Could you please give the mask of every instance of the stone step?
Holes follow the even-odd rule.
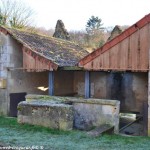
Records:
[[[88,135],[94,137],[100,136],[102,133],[110,132],[109,133],[113,131],[114,128],[115,127],[107,124],[105,124],[100,126],[99,126],[92,130],[87,132]]]

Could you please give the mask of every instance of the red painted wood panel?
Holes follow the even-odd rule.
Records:
[[[137,32],[131,35],[130,40],[130,48],[131,52],[130,50],[131,54],[131,61],[132,59],[131,64],[131,69],[133,70],[137,70],[138,68],[138,43],[139,31],[137,31]]]
[[[149,29],[149,25],[147,25],[142,28],[138,30],[127,38],[122,41],[116,45],[109,49],[109,51],[104,51],[106,52],[102,53],[84,66],[85,69],[90,70],[107,70],[124,71],[126,70],[138,72],[136,71],[142,71],[144,72],[148,70],[148,56],[149,42],[150,36],[148,31]],[[95,55],[93,55],[90,57],[94,56],[95,57]]]
[[[91,69],[92,67],[92,63],[91,62],[87,63],[84,67],[84,69],[89,70],[93,70]]]
[[[109,51],[107,51],[107,52],[102,54],[103,56],[103,66],[102,69],[103,67],[106,71],[109,67],[109,63],[110,65],[109,60]]]
[[[111,69],[115,69],[118,68],[118,59],[117,61],[116,56],[118,53],[119,49],[118,45],[115,45],[114,47],[110,49],[110,67]]]
[[[149,42],[150,36],[148,31],[149,29],[149,25],[148,25],[144,26],[144,27],[140,29],[140,67],[141,69],[148,68],[148,60],[149,52],[148,54],[149,48],[149,44],[150,40]]]
[[[23,50],[23,68],[28,71],[31,72],[39,72],[49,70],[56,70],[58,66],[57,65],[42,57],[35,53],[29,49],[24,47]]]
[[[99,70],[100,68],[100,64],[99,66],[100,62],[100,58],[99,60],[100,57],[98,57],[94,59],[93,64],[93,69],[95,70]]]
[[[119,57],[120,61],[120,69],[125,70],[127,69],[128,65],[128,46],[129,42],[128,44],[128,38],[126,39],[120,43],[120,59]]]
[[[120,71],[124,70],[133,71],[142,71],[144,72],[149,70],[149,57],[148,53],[150,46],[149,48],[150,32],[150,14],[149,14],[130,27],[120,35],[108,42],[102,47],[98,49],[84,58],[79,62],[79,66],[83,66],[85,68],[89,70],[116,70]]]

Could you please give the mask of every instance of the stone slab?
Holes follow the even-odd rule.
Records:
[[[99,136],[103,133],[110,132],[110,129],[112,131],[114,127],[115,126],[111,126],[107,124],[103,124],[105,125],[100,125],[102,126],[97,127],[94,129],[86,133],[90,136],[95,137]]]
[[[18,105],[18,122],[21,123],[26,123],[34,125],[38,125],[51,128],[53,129],[66,130],[72,130],[73,126],[73,106],[64,104],[59,104],[47,102],[43,101],[45,102],[38,101],[40,102],[29,102],[23,101],[25,102],[20,102]]]

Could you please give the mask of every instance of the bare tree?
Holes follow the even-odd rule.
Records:
[[[86,37],[86,32],[84,30],[78,31],[73,31],[73,30],[69,32],[70,36],[72,41],[83,47],[86,47],[86,40],[85,35]]]
[[[23,28],[29,26],[33,22],[32,18],[34,13],[33,10],[22,1],[20,0],[0,0],[0,24],[5,25],[6,25],[16,28]]]

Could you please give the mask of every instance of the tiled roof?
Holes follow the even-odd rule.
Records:
[[[76,44],[72,42],[59,39],[53,37],[49,37],[32,33],[27,32],[10,28],[1,27],[1,29],[7,30],[5,31],[14,37],[17,41],[21,43],[26,47],[30,49],[34,52],[47,59],[50,60],[56,64],[61,67],[64,66],[75,66],[78,62],[78,61],[84,57],[88,54],[88,52]]]

